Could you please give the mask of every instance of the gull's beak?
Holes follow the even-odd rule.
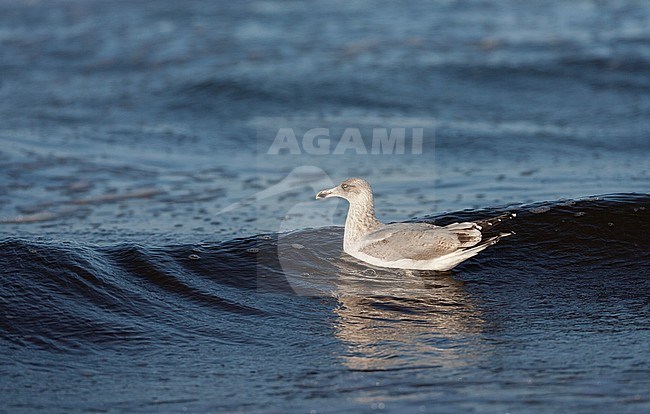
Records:
[[[321,191],[316,194],[316,199],[322,199],[334,196],[336,196],[335,192],[336,188],[335,186],[335,188],[324,190]]]

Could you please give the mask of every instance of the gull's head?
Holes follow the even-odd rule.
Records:
[[[332,197],[338,197],[346,199],[351,203],[361,202],[362,203],[372,202],[372,190],[370,184],[365,180],[358,178],[349,178],[334,188],[323,190],[317,193],[316,199],[320,199]]]

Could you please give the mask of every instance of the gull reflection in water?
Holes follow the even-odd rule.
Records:
[[[472,356],[477,334],[482,331],[484,323],[474,301],[467,293],[463,282],[453,278],[451,273],[447,273],[373,268],[361,264],[352,258],[342,258],[337,262],[338,272],[335,282],[335,293],[340,305],[336,308],[335,335],[348,346],[348,352],[342,356],[345,365],[351,370],[385,370],[424,367],[455,367],[475,362]]]
[[[453,277],[451,272],[413,271],[372,267],[340,252],[341,236],[335,227],[311,232],[284,233],[278,240],[278,259],[287,281],[296,294],[307,296],[335,296],[338,302],[334,310],[334,334],[346,347],[341,356],[344,365],[351,370],[386,370],[433,367],[457,367],[476,363],[480,355],[486,355],[480,336],[486,325],[476,300],[467,292],[464,282]],[[317,245],[318,249],[308,248]]]

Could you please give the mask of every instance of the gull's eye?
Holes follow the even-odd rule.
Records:
[[[349,185],[347,184],[342,184],[342,189],[347,191],[349,189]]]

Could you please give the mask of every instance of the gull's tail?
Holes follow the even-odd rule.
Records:
[[[492,218],[470,222],[453,223],[445,226],[445,229],[455,234],[460,242],[460,249],[466,248],[484,246],[486,242],[493,239],[493,237],[483,240],[484,236],[494,234],[492,231],[495,227],[506,221],[516,217],[516,213],[507,213]],[[512,234],[513,232],[507,233],[500,233],[497,239],[506,235]],[[467,249],[462,251],[468,251]],[[481,250],[480,248],[477,252]]]
[[[493,229],[497,226],[506,221],[512,219],[516,217],[516,213],[509,213],[511,212],[487,219],[476,221],[473,222],[480,227],[483,232],[488,232]],[[512,234],[513,232],[507,233]]]
[[[431,270],[445,271],[449,270],[466,260],[476,255],[488,247],[494,245],[502,238],[514,234],[511,232],[507,233],[502,233],[484,240],[475,246],[465,249],[460,249],[452,253],[442,256],[436,260],[436,267]]]

